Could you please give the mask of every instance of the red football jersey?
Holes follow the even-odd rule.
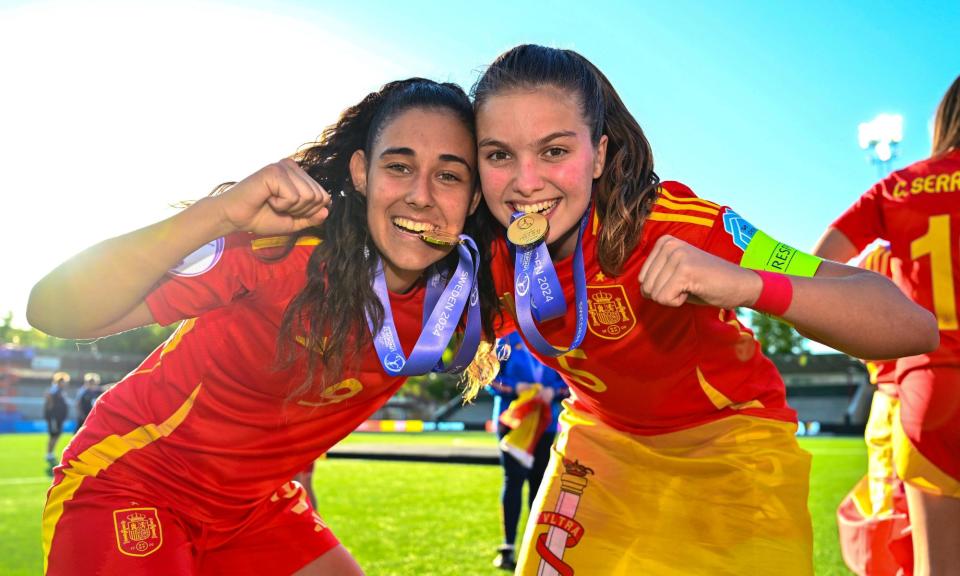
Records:
[[[86,424],[64,452],[63,464],[88,474],[101,473],[150,490],[198,520],[206,522],[242,522],[251,504],[263,499],[357,427],[391,397],[405,379],[386,376],[371,346],[362,354],[358,368],[346,367],[340,382],[317,392],[292,398],[288,396],[305,378],[305,360],[283,371],[276,367],[276,342],[284,309],[305,284],[307,260],[318,241],[305,238],[281,261],[266,261],[258,257],[284,243],[286,238],[256,238],[247,234],[235,234],[205,246],[164,279],[146,301],[156,320],[163,325],[187,318],[173,335],[128,376],[100,398]],[[403,295],[390,295],[400,341],[408,352],[420,333],[424,288],[420,286]]]
[[[955,364],[960,360],[960,326],[957,319],[958,280],[960,275],[960,161],[960,149],[938,157],[925,160],[893,173],[872,187],[832,224],[860,250],[878,237],[890,242],[892,277],[907,296],[936,315],[940,330],[941,344],[936,351],[923,355],[900,359],[897,364],[899,373],[921,366]]]
[[[786,404],[784,383],[771,361],[763,355],[753,333],[738,321],[733,311],[690,304],[675,308],[662,306],[641,296],[638,274],[657,238],[667,233],[739,265],[748,239],[741,237],[742,219],[729,208],[698,198],[688,187],[676,182],[663,182],[656,206],[644,225],[640,243],[627,260],[619,276],[609,278],[601,270],[595,256],[598,222],[595,216],[583,239],[588,305],[588,331],[580,347],[559,358],[538,358],[561,373],[572,389],[575,406],[595,414],[614,427],[637,434],[659,434],[687,428],[735,414],[745,414],[793,422],[797,414]],[[570,345],[575,329],[574,286],[570,256],[555,264],[568,305],[566,315],[540,324],[541,334],[556,346]],[[502,237],[494,247],[494,273],[497,289],[512,309],[513,261]]]

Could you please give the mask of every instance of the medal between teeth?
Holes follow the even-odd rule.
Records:
[[[420,233],[420,239],[429,244],[437,246],[453,246],[462,242],[459,237],[459,236],[439,230],[433,230],[431,231],[425,231]]]
[[[539,213],[532,212],[523,215],[512,222],[507,229],[507,237],[510,242],[518,246],[529,246],[538,243],[546,237],[549,227],[549,223],[546,217]]]

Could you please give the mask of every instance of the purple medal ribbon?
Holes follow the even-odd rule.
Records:
[[[545,239],[531,246],[516,246],[511,244],[515,250],[515,271],[514,294],[518,324],[521,332],[531,347],[543,355],[553,357],[561,356],[580,345],[585,335],[587,327],[587,312],[586,281],[582,248],[582,239],[590,213],[589,207],[581,219],[572,263],[575,289],[576,315],[576,332],[569,348],[559,348],[550,344],[538,331],[534,314],[540,322],[566,313],[566,303]],[[511,216],[511,221],[521,217],[524,213],[516,212]],[[557,301],[562,308],[560,314],[556,313]]]
[[[379,259],[373,287],[384,309],[384,322],[379,332],[374,334],[375,326],[368,316],[368,322],[377,354],[386,372],[393,376],[413,376],[435,371],[454,372],[463,370],[474,358],[481,338],[481,323],[477,280],[480,257],[475,242],[467,235],[460,235],[460,242],[457,246],[459,257],[457,268],[449,279],[434,268],[427,282],[427,291],[424,302],[424,315],[422,331],[409,357],[405,356],[397,334],[382,265]],[[443,366],[442,355],[449,344],[465,308],[467,312],[466,331],[462,342],[450,366]]]

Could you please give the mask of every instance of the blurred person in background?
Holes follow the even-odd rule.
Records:
[[[47,424],[48,432],[48,439],[46,453],[46,460],[51,470],[56,465],[58,458],[55,453],[56,444],[63,431],[63,426],[68,414],[68,406],[65,396],[65,388],[70,384],[70,375],[65,372],[56,372],[52,378],[51,385],[44,396],[43,416]]]
[[[563,399],[569,396],[569,389],[557,372],[541,363],[530,354],[519,334],[514,331],[502,341],[502,361],[498,378],[486,388],[494,398],[492,419],[496,424],[500,448],[499,456],[504,475],[500,498],[503,541],[493,562],[495,567],[507,570],[515,570],[515,543],[521,511],[523,485],[528,484],[528,508],[534,501],[549,461],[551,447],[557,433],[557,420]]]
[[[83,426],[84,422],[91,411],[97,399],[104,391],[101,385],[101,378],[99,374],[94,372],[89,372],[84,375],[83,386],[78,395],[76,404],[77,410],[77,431]]]
[[[890,242],[892,277],[904,293],[936,316],[940,334],[940,346],[932,352],[896,360],[899,406],[894,419],[893,441],[897,475],[904,481],[912,530],[914,560],[913,573],[920,576],[956,573],[960,564],[960,385],[960,326],[957,311],[960,282],[960,75],[944,94],[935,114],[931,157],[894,172],[870,188],[827,229],[814,251],[818,256],[845,263],[876,239],[883,238]]]
[[[868,421],[864,433],[868,462],[867,474],[854,486],[838,507],[837,518],[842,556],[848,567],[859,576],[896,576],[900,570],[912,565],[912,546],[903,482],[897,477],[894,457],[893,432],[899,402],[896,381],[896,360],[864,360],[871,384],[875,386]],[[889,243],[883,242],[870,251],[859,263],[860,267],[891,278]]]

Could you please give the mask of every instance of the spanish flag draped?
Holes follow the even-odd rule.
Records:
[[[528,389],[519,394],[517,399],[513,400],[505,411],[500,415],[500,422],[512,430],[501,439],[500,449],[514,457],[526,468],[531,468],[533,464],[533,453],[536,446],[551,420],[551,408],[540,399],[541,384],[534,384]]]
[[[842,555],[848,567],[858,576],[909,576],[912,572],[913,556],[909,519],[902,481],[897,476],[894,461],[894,429],[898,421],[897,398],[878,389],[874,396],[865,436],[868,449],[868,474],[859,481],[838,507],[837,519]]]

